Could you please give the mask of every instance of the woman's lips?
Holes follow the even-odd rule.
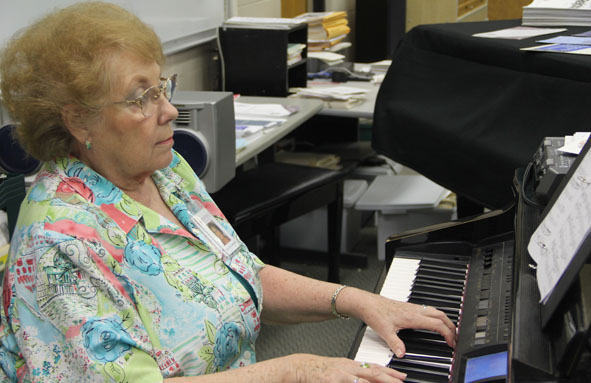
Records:
[[[171,136],[165,140],[158,142],[157,145],[172,145],[174,141],[172,136]]]

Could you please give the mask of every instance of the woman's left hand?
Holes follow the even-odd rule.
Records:
[[[381,296],[356,289],[352,289],[343,296],[343,306],[355,307],[354,315],[366,323],[383,338],[398,357],[405,356],[405,345],[398,336],[398,331],[404,329],[423,329],[437,332],[442,335],[449,346],[455,348],[456,342],[456,328],[452,321],[441,311],[429,306],[425,306],[392,300]]]

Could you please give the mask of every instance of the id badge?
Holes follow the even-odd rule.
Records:
[[[192,203],[187,204],[189,213],[191,214],[191,220],[193,223],[206,238],[209,244],[222,254],[231,255],[235,253],[239,249],[240,245],[236,239],[223,227],[207,209],[198,201],[192,200],[193,203],[199,207],[197,211]]]

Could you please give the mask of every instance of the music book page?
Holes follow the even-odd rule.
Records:
[[[572,176],[548,213],[542,221],[530,239],[528,246],[528,252],[537,264],[537,281],[541,297],[541,302],[545,302],[548,297],[589,233],[591,226],[591,150],[582,160]]]

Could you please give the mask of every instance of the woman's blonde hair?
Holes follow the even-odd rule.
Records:
[[[0,87],[4,104],[16,122],[17,139],[26,152],[37,159],[43,161],[64,157],[70,152],[73,138],[65,127],[62,114],[66,106],[75,108],[85,119],[98,118],[109,99],[112,75],[107,69],[109,54],[120,51],[131,52],[146,60],[162,66],[164,62],[161,43],[155,32],[134,15],[122,8],[113,4],[100,2],[82,2],[47,15],[13,37],[0,55]]]

